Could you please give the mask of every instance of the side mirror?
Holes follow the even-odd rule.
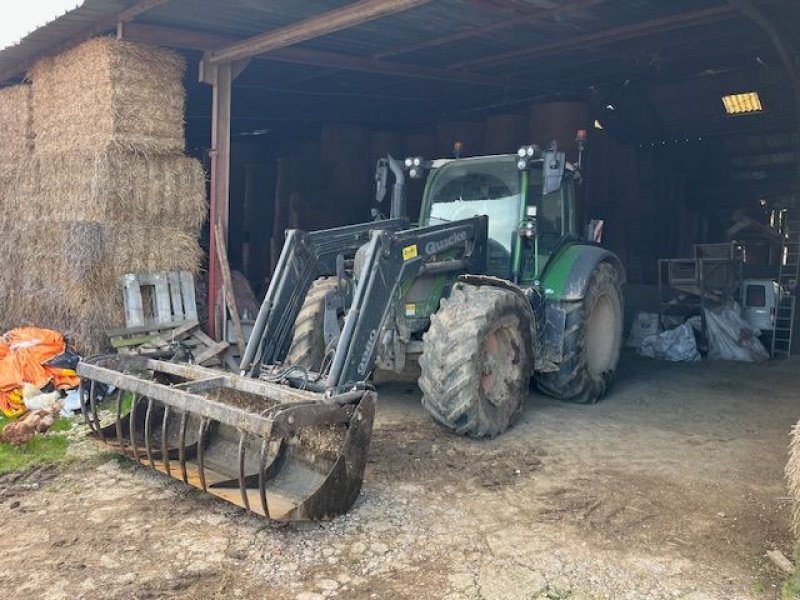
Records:
[[[554,142],[549,150],[544,153],[543,168],[544,186],[543,184],[543,196],[560,189],[564,175],[566,163],[565,152],[559,152],[556,147]]]
[[[386,158],[381,158],[377,160],[375,176],[376,186],[376,202],[381,203],[385,199],[388,192],[389,162]]]

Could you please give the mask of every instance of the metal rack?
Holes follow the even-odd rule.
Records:
[[[741,246],[735,243],[699,244],[694,246],[694,258],[658,259],[659,324],[661,328],[666,330],[665,316],[679,316],[683,318],[695,315],[701,316],[703,332],[706,332],[705,309],[708,302],[717,304],[734,295],[739,288],[743,277],[743,262]]]

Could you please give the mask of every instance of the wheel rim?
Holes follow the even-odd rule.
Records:
[[[507,326],[502,326],[495,329],[485,337],[483,348],[483,366],[481,378],[481,388],[484,396],[491,404],[498,407],[510,402],[515,391],[515,383],[518,373],[519,351],[520,343],[514,330]]]
[[[613,368],[615,360],[614,354],[616,342],[616,312],[612,300],[608,295],[604,294],[597,299],[593,307],[586,324],[585,343],[588,371],[596,377]]]

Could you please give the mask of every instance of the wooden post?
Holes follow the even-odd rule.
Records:
[[[222,278],[225,301],[231,314],[231,318],[234,326],[234,332],[241,357],[244,355],[246,345],[241,324],[229,265],[227,257],[226,238],[222,225],[219,222],[214,225],[214,237],[216,244],[217,255],[220,265],[220,273]],[[222,310],[223,318],[225,313]]]

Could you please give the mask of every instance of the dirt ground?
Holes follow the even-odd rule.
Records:
[[[446,435],[429,421],[420,406],[417,388],[403,384],[382,385],[364,492],[353,511],[331,522],[287,525],[269,523],[144,468],[92,452],[66,468],[48,469],[0,479],[0,591],[3,598],[255,598],[311,600],[325,598],[414,598],[479,599],[644,598],[725,599],[778,597],[782,575],[763,556],[774,547],[790,556],[789,507],[782,476],[790,428],[799,417],[800,363],[749,365],[731,363],[676,365],[625,357],[615,392],[598,406],[567,406],[532,393],[521,421],[502,438],[478,443]]]

